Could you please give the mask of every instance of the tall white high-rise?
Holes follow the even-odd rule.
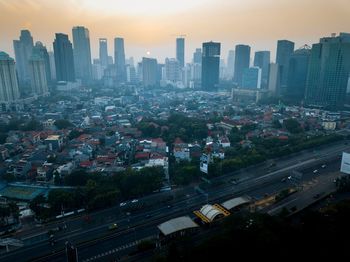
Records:
[[[13,43],[15,53],[16,61],[16,67],[18,74],[19,81],[20,81],[22,85],[26,85],[30,81],[30,77],[28,63],[30,57],[32,53],[33,45],[33,39],[29,30],[21,30],[21,34],[20,35],[19,40],[14,40]]]
[[[10,57],[7,53],[3,52],[0,52],[0,102],[2,103],[6,103],[13,102],[19,99],[20,95],[18,86],[18,82],[16,72],[14,59]]]
[[[181,69],[180,71],[181,66],[180,62],[176,59],[174,58],[168,59],[170,58],[166,58],[165,63],[165,72],[166,80],[175,83],[182,80],[181,79]]]
[[[40,96],[49,94],[48,93],[48,85],[46,75],[45,64],[45,60],[37,54],[33,54],[29,60],[29,67],[31,83],[32,93],[33,93]]]
[[[235,58],[235,51],[233,50],[229,50],[227,61],[226,76],[227,79],[232,79],[234,75]]]
[[[157,80],[158,64],[156,59],[151,58],[147,58],[143,57],[142,60],[142,78],[143,86],[146,87],[153,87],[159,84],[159,83]]]
[[[274,96],[279,94],[280,90],[280,76],[279,65],[276,63],[270,63],[269,68],[269,73],[268,86],[268,90],[269,90],[271,95]]]

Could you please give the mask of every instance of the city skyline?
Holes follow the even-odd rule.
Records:
[[[179,35],[186,34],[186,62],[190,61],[193,53],[202,43],[210,40],[221,42],[224,56],[238,44],[246,44],[252,46],[252,51],[271,50],[271,56],[275,58],[276,48],[276,41],[280,39],[287,39],[296,43],[296,48],[317,42],[322,37],[329,35],[334,32],[346,32],[346,26],[350,21],[350,4],[343,0],[328,1],[322,0],[315,5],[309,1],[283,1],[277,2],[269,0],[261,1],[251,0],[240,3],[236,1],[219,0],[191,1],[190,5],[181,0],[180,2],[152,0],[147,2],[147,6],[135,0],[129,1],[111,1],[107,0],[99,1],[98,5],[89,0],[68,0],[57,3],[53,1],[32,0],[22,1],[15,0],[9,1],[0,0],[0,9],[2,13],[0,23],[10,25],[1,29],[2,33],[0,44],[0,49],[13,56],[12,39],[16,39],[21,28],[30,30],[35,41],[42,41],[51,51],[55,32],[68,34],[71,40],[71,31],[74,26],[85,26],[90,32],[92,55],[93,59],[98,57],[98,38],[107,38],[110,43],[118,36],[125,38],[125,49],[126,57],[134,56],[138,61],[150,51],[150,57],[155,57],[161,61],[167,57],[171,58],[175,57],[175,38]],[[113,45],[109,45],[109,53],[113,53]],[[64,19],[51,19],[53,15]],[[177,18],[181,13],[181,21]],[[41,25],[45,20],[45,28]]]

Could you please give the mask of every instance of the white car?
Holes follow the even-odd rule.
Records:
[[[133,203],[137,203],[138,201],[139,200],[135,199],[131,201]]]
[[[123,202],[121,204],[120,202],[120,207],[122,207],[126,205],[128,203]]]
[[[314,174],[318,173],[318,170],[317,169],[313,171]]]
[[[325,168],[326,166],[326,164],[324,164],[320,167]]]

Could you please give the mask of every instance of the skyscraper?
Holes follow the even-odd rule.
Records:
[[[228,54],[227,63],[227,71],[226,75],[227,79],[228,79],[232,80],[234,76],[235,57],[235,51],[233,50],[229,50]]]
[[[246,45],[236,45],[235,52],[235,63],[234,80],[240,88],[242,85],[242,81],[243,73],[244,69],[249,68],[250,62],[250,53],[251,49],[250,46]]]
[[[173,59],[166,58],[165,61],[165,72],[166,80],[175,83],[181,80],[181,70],[180,63],[177,59],[171,58]]]
[[[31,85],[32,93],[33,93],[40,96],[43,95],[47,95],[48,93],[48,85],[46,75],[47,77],[46,70],[45,61],[39,54],[35,53],[33,53],[29,60],[29,64],[31,80]]]
[[[319,43],[313,44],[311,52],[310,61],[306,85],[306,93],[305,97],[307,105],[319,106],[329,108],[341,108],[344,104],[350,69],[350,34],[342,33],[338,36],[336,36],[321,38]]]
[[[74,49],[73,48],[74,59],[75,77],[81,79],[83,83],[87,84],[91,81],[92,77],[91,53],[90,44],[89,30],[82,26],[75,26],[72,30]]]
[[[142,62],[142,78],[143,86],[146,87],[157,86],[158,72],[157,60],[152,58],[147,58],[143,57]]]
[[[125,58],[124,39],[122,38],[115,38],[114,41],[115,58],[114,61],[116,66],[117,82],[120,83],[124,82],[126,81],[126,77]]]
[[[202,62],[202,50],[201,48],[197,48],[193,55],[193,63],[201,64]]]
[[[33,50],[32,55],[39,56],[44,61],[45,71],[47,83],[50,83],[51,81],[51,71],[50,60],[49,55],[46,48],[40,41],[36,42],[34,47]]]
[[[52,51],[50,51],[48,52],[50,65],[51,77],[52,80],[56,80],[56,68],[55,63],[54,52]]]
[[[305,94],[306,83],[309,63],[311,52],[311,48],[306,45],[305,46],[295,51],[292,55],[289,62],[289,69],[288,73],[287,84],[286,97],[293,100],[297,102],[301,102],[304,98]]]
[[[261,87],[261,72],[262,70],[258,67],[252,67],[250,68],[245,68],[243,72],[242,83],[242,88],[249,89],[260,89]]]
[[[262,73],[261,80],[261,88],[263,89],[267,89],[268,80],[268,76],[270,60],[270,51],[257,51],[259,52],[255,52],[254,61],[254,66],[261,68],[261,75]]]
[[[287,84],[287,80],[289,67],[289,60],[294,51],[294,42],[292,42],[288,40],[278,40],[277,47],[276,59],[276,63],[280,66],[280,72],[281,80],[280,78],[282,92],[284,92]]]
[[[272,96],[274,96],[279,95],[280,89],[280,73],[279,69],[280,69],[279,65],[275,63],[270,63],[269,68],[269,74],[268,85],[268,89],[270,92]]]
[[[180,67],[183,68],[185,65],[185,39],[183,38],[177,38],[176,41],[176,58],[179,62],[180,63]]]
[[[60,33],[56,33],[56,37],[53,44],[54,49],[54,53],[56,72],[56,80],[59,81],[69,81],[74,82],[75,80],[74,59],[73,56],[73,50],[72,45],[68,38],[68,35]]]
[[[203,49],[202,47],[203,52],[202,57],[202,83],[201,85],[203,90],[211,91],[216,90],[219,83],[220,60],[221,47],[221,43],[209,42],[205,42],[207,43],[203,43]]]
[[[19,40],[14,40],[13,42],[15,54],[16,62],[16,67],[18,74],[20,84],[26,84],[30,82],[30,76],[28,63],[29,59],[32,54],[33,44],[33,39],[29,30],[21,30],[21,34],[20,35]]]
[[[20,95],[18,86],[18,82],[15,67],[15,63],[13,59],[6,53],[4,52],[0,52],[0,103],[3,103],[8,104],[9,102],[13,102],[19,99]]]
[[[99,54],[100,64],[104,67],[106,68],[108,65],[108,50],[107,39],[105,38],[100,38],[99,41]]]

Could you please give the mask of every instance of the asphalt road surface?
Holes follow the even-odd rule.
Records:
[[[174,201],[165,204],[158,200],[164,198],[169,192],[157,194],[139,199],[139,203],[151,204],[140,211],[133,212],[129,215],[118,206],[113,208],[90,214],[91,222],[87,222],[81,217],[65,220],[67,229],[59,232],[55,235],[56,244],[52,247],[48,241],[39,241],[35,244],[35,239],[32,238],[33,234],[40,235],[51,229],[63,224],[63,222],[55,222],[45,226],[20,233],[17,237],[27,238],[27,245],[19,249],[1,255],[0,261],[65,261],[64,244],[67,240],[77,245],[80,261],[105,261],[111,257],[121,257],[125,255],[143,239],[157,235],[157,225],[172,218],[184,215],[192,215],[192,211],[200,209],[206,203],[220,203],[231,198],[246,195],[258,199],[262,198],[267,194],[273,194],[297,184],[304,186],[310,183],[314,183],[314,190],[305,195],[293,195],[297,200],[290,199],[280,204],[290,203],[285,206],[295,205],[301,208],[311,200],[315,200],[314,196],[327,191],[330,184],[334,187],[333,179],[334,173],[339,170],[341,152],[350,149],[348,145],[339,143],[321,148],[315,150],[306,151],[278,160],[273,168],[268,164],[263,164],[224,176],[214,180],[216,185],[204,189],[204,194],[197,192],[193,186],[175,190],[169,193],[175,197]],[[303,174],[296,180],[282,182],[286,177],[295,176],[299,173]],[[118,228],[112,231],[108,230],[108,226],[113,223],[118,223]],[[312,171],[316,169],[320,170],[316,176]],[[237,184],[231,183],[233,177],[237,180]],[[321,171],[323,163],[328,166]]]

